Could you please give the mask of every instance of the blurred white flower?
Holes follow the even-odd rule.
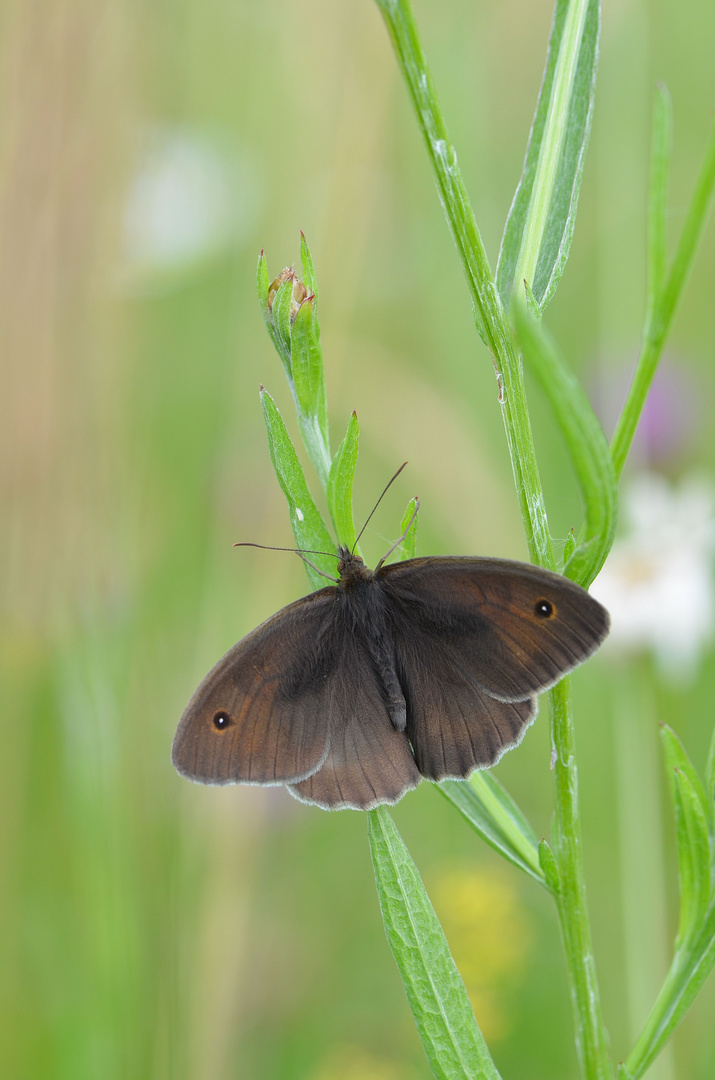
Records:
[[[177,128],[156,131],[147,139],[127,195],[124,214],[125,283],[170,271],[180,270],[242,241],[247,236],[254,213],[258,186],[254,169],[218,141],[194,130]]]
[[[690,477],[674,488],[664,477],[654,474],[641,474],[626,487],[622,500],[622,516],[627,532],[616,542],[603,570],[593,584],[591,591],[610,611],[613,626],[607,644],[611,653],[652,650],[665,676],[681,681],[694,676],[702,653],[711,639],[715,620],[715,600],[713,586],[713,556],[715,552],[715,499],[712,485],[700,478]]]

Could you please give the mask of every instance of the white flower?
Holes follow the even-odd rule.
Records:
[[[128,270],[132,277],[182,268],[214,254],[245,238],[255,210],[257,182],[252,169],[218,141],[196,131],[176,128],[156,131],[148,138],[128,193],[124,214],[124,244]]]
[[[644,474],[630,481],[622,500],[622,515],[628,532],[616,542],[604,568],[592,586],[591,592],[610,610],[612,621],[609,649],[611,653],[652,649],[665,675],[677,680],[694,676],[702,653],[711,639],[715,617],[715,600],[713,586],[713,555],[715,551],[715,500],[712,485],[697,477],[686,478],[676,489],[662,475]]]

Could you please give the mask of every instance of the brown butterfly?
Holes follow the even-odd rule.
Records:
[[[419,779],[467,778],[475,769],[490,766],[519,741],[537,713],[536,694],[550,687],[595,651],[609,631],[609,613],[582,588],[564,577],[532,565],[497,559],[462,557],[419,558],[370,569],[347,548],[340,547],[337,582],[288,605],[234,646],[204,679],[183,714],[173,742],[172,760],[179,773],[199,783],[285,784],[296,798],[329,809],[365,809],[398,801]]]

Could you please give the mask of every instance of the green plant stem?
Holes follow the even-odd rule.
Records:
[[[460,171],[455,150],[449,139],[432,80],[420,44],[416,26],[407,0],[375,0],[384,18],[413,103],[449,226],[460,256],[473,300],[478,330],[491,353],[502,389],[503,417],[510,456],[530,557],[538,564],[554,570],[555,563],[531,430],[520,357],[502,304],[499,297],[486,253]]]
[[[715,130],[710,138],[705,157],[674,258],[663,291],[653,304],[646,321],[641,352],[631,387],[612,440],[611,449],[616,476],[619,477],[623,469],[652,380],[701,235],[715,184]]]
[[[555,563],[529,418],[520,357],[498,294],[457,162],[457,158],[446,129],[407,0],[375,0],[384,16],[417,116],[447,220],[461,258],[473,299],[478,329],[493,358],[503,389],[503,418],[519,502],[531,560],[553,570]],[[578,788],[568,679],[552,690],[553,716],[552,738],[557,757],[554,774],[556,796],[555,851],[562,882],[558,905],[571,986],[581,1071],[586,1080],[609,1080],[612,1075],[602,1021],[585,895],[578,804]]]
[[[554,834],[554,851],[560,874],[560,890],[556,899],[570,979],[576,1030],[576,1044],[582,1075],[589,1080],[610,1080],[612,1073],[601,1013],[599,992],[587,908],[578,802],[578,788],[570,681],[567,676],[551,691],[552,719],[552,736],[555,755],[553,775],[555,797]]]

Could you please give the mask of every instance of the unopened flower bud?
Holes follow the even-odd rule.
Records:
[[[293,284],[290,306],[290,320],[292,324],[302,303],[308,295],[308,291],[305,285],[296,275],[291,267],[287,267],[270,283],[267,303],[269,315],[272,310],[275,297],[280,287],[284,282],[292,280]]]

